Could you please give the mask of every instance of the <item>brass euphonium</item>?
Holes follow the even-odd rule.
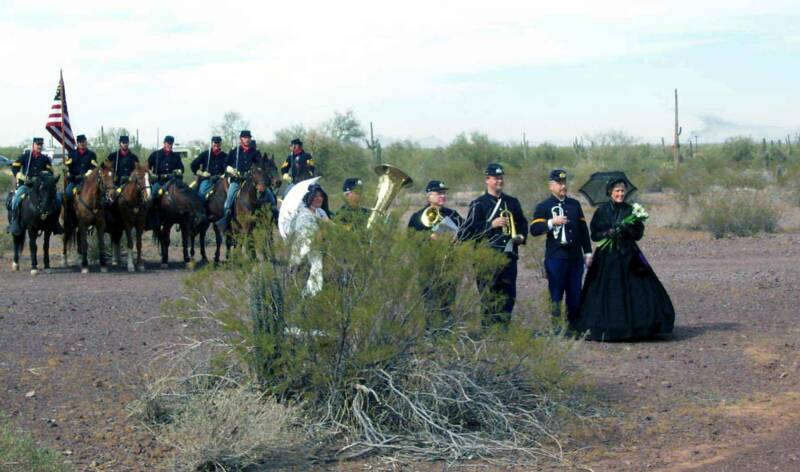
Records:
[[[442,215],[439,209],[432,206],[428,206],[423,212],[420,219],[422,224],[427,228],[431,228],[440,223],[443,219]]]
[[[375,167],[375,173],[379,175],[379,179],[376,192],[377,196],[375,205],[372,209],[367,224],[367,228],[370,228],[378,217],[385,215],[388,208],[401,189],[412,184],[413,180],[409,176],[399,169],[390,165],[383,164]]]

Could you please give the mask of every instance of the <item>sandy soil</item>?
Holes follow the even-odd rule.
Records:
[[[657,228],[649,231],[641,245],[674,301],[678,317],[675,335],[671,340],[634,343],[585,343],[577,358],[603,399],[618,413],[605,424],[602,432],[576,431],[567,447],[589,446],[569,456],[573,461],[598,471],[613,470],[713,471],[800,470],[800,453],[795,445],[800,433],[800,326],[797,307],[800,300],[800,233],[715,241],[701,233]],[[181,263],[160,271],[152,254],[147,272],[131,274],[118,269],[106,274],[79,275],[76,269],[59,269],[31,278],[26,258],[19,273],[10,272],[9,256],[0,259],[0,283],[4,287],[0,310],[0,408],[16,424],[30,431],[45,445],[63,453],[82,470],[151,470],[166,451],[126,413],[125,406],[134,398],[142,369],[165,343],[178,342],[190,328],[173,319],[159,317],[161,303],[179,294],[184,271]],[[521,297],[532,297],[544,290],[545,282],[535,270],[524,269],[519,280]]]

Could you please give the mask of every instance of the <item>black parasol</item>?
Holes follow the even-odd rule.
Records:
[[[612,171],[608,172],[599,172],[593,173],[587,182],[579,190],[589,201],[594,206],[610,201],[610,198],[606,191],[608,183],[615,181],[624,182],[627,187],[627,192],[626,199],[637,190],[627,177],[624,172],[618,171]]]

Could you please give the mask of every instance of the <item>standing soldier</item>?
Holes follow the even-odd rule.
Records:
[[[68,158],[63,162],[67,171],[67,183],[65,188],[64,197],[69,210],[75,192],[80,186],[85,178],[86,174],[97,167],[97,158],[95,153],[87,148],[87,137],[82,134],[77,136],[77,148],[69,153]]]
[[[198,193],[204,201],[214,184],[214,177],[219,177],[223,175],[225,171],[227,155],[221,148],[221,136],[212,136],[210,149],[199,154],[190,164],[191,171],[197,176],[198,182]]]
[[[444,230],[458,231],[464,221],[457,211],[444,206],[448,189],[442,181],[431,180],[426,187],[426,197],[428,205],[413,214],[409,220],[408,227],[423,232],[429,231],[431,239],[436,239],[438,234]],[[439,228],[445,218],[449,218],[448,226]],[[430,215],[435,215],[431,219]]]
[[[314,161],[312,155],[303,150],[303,142],[298,138],[291,140],[291,152],[287,157],[281,168],[282,177],[284,181],[289,181],[293,184],[314,177],[315,173]]]
[[[592,259],[591,244],[587,224],[580,203],[576,200],[567,196],[567,174],[562,168],[550,171],[549,180],[549,189],[552,195],[537,205],[531,222],[530,231],[533,236],[546,235],[546,248],[544,262],[552,305],[552,319],[554,327],[560,329],[561,302],[566,292],[566,304],[568,318],[572,319],[579,311],[582,278],[585,267],[589,267]]]
[[[226,214],[215,223],[221,229],[227,229],[233,203],[236,195],[240,187],[240,182],[242,175],[250,170],[251,166],[261,160],[261,154],[255,147],[252,142],[251,132],[247,130],[240,131],[240,142],[238,146],[230,151],[227,156],[225,173],[227,174],[230,182],[224,207]]]
[[[139,159],[129,148],[129,137],[126,135],[119,135],[119,149],[109,155],[106,159],[111,164],[114,174],[114,184],[118,193],[121,192],[121,185],[126,182],[135,168],[136,164],[139,163]]]
[[[357,178],[348,178],[344,180],[342,189],[345,202],[335,214],[335,220],[349,227],[363,227],[366,223],[370,214],[370,209],[360,206],[362,188],[363,184],[362,180]]]
[[[464,222],[463,218],[455,210],[445,207],[447,188],[443,181],[431,180],[425,188],[427,205],[412,215],[408,223],[409,228],[429,235],[430,240],[436,240],[441,235],[447,234],[452,239]],[[427,308],[432,315],[437,315],[426,320],[429,327],[449,326],[452,322],[452,308],[456,298],[458,279],[443,278],[436,266],[439,261],[434,264],[423,264],[421,276],[423,297]]]
[[[152,184],[151,195],[151,208],[148,214],[148,222],[151,229],[155,230],[159,227],[158,215],[160,198],[163,190],[171,179],[182,176],[184,170],[184,166],[180,156],[172,151],[174,143],[174,137],[168,134],[164,139],[162,149],[153,152],[148,158],[148,164],[150,171],[155,177]]]
[[[51,159],[42,153],[43,138],[33,138],[31,150],[20,155],[12,164],[12,173],[15,178],[17,183],[17,187],[14,193],[11,204],[10,223],[8,230],[13,236],[19,236],[23,234],[23,229],[20,220],[19,206],[22,200],[30,190],[29,185],[31,180],[37,177],[44,172],[53,172]],[[57,221],[53,233],[56,234],[63,234],[63,229]],[[54,210],[61,204],[57,199],[53,202]]]
[[[459,233],[459,239],[464,240],[470,239],[488,244],[491,248],[505,255],[505,262],[488,278],[481,277],[477,281],[484,317],[482,324],[486,326],[497,323],[508,324],[516,301],[516,290],[518,246],[525,243],[528,227],[521,205],[517,199],[503,192],[504,182],[504,169],[498,164],[492,163],[487,166],[485,174],[486,193],[471,202],[467,218]]]

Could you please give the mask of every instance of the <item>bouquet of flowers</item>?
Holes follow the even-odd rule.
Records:
[[[632,204],[633,210],[631,214],[625,217],[620,223],[619,228],[626,226],[629,226],[637,222],[643,222],[649,218],[649,214],[641,204],[637,203]],[[616,231],[599,242],[597,246],[598,249],[612,249],[619,236],[619,231]]]

